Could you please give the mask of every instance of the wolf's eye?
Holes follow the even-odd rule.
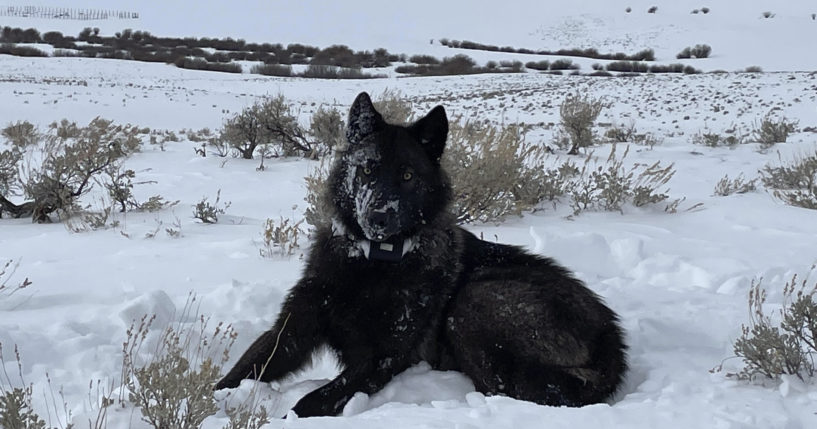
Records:
[[[403,177],[402,175],[404,181],[408,181],[412,179],[413,178],[413,174],[411,172],[407,171],[403,173]]]
[[[367,167],[364,167],[363,169],[363,173],[368,176],[368,174],[369,176],[372,172],[371,168]]]

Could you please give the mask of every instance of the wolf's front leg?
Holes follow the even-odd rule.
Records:
[[[292,291],[284,304],[273,328],[262,334],[241,357],[227,375],[216,384],[215,389],[232,388],[237,387],[242,379],[254,379],[264,381],[275,381],[303,367],[309,360],[313,352],[324,343],[324,337],[319,325],[318,308],[314,305],[315,299],[309,294],[308,281],[302,280]]]
[[[327,384],[311,392],[302,398],[292,409],[299,417],[324,416],[332,416],[339,415],[346,404],[357,391],[371,394],[380,390],[397,374],[408,368],[408,363],[393,364],[395,359],[387,358],[377,362],[369,360],[348,368],[341,372],[337,377]]]

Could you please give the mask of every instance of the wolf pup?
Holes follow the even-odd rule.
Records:
[[[448,132],[448,119],[441,105],[410,126],[386,124],[366,93],[361,93],[351,106],[346,133],[348,148],[339,156],[327,181],[333,207],[332,226],[317,230],[301,280],[289,291],[274,327],[260,336],[215,388],[235,388],[243,378],[276,381],[309,364],[312,353],[326,345],[336,353],[343,370],[334,380],[304,396],[292,409],[301,417],[339,414],[356,391],[371,394],[380,390],[396,375],[422,360],[436,369],[460,371],[470,377],[478,391],[549,405],[580,406],[607,400],[620,387],[627,366],[624,343],[616,314],[570,273],[550,259],[529,254],[516,247],[483,241],[457,225],[449,209],[451,186],[440,164]]]

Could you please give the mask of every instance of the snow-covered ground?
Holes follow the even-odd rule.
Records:
[[[606,47],[629,52],[651,47],[668,63],[681,48],[697,43],[710,43],[714,55],[704,68],[734,70],[753,64],[780,73],[600,78],[531,74],[334,81],[235,75],[184,70],[161,64],[70,58],[19,58],[0,55],[0,123],[26,119],[43,127],[62,117],[85,124],[96,116],[158,129],[217,128],[225,117],[264,96],[281,93],[292,100],[303,121],[322,104],[347,109],[357,92],[396,89],[412,99],[418,114],[442,103],[452,116],[532,124],[528,139],[539,144],[551,142],[561,100],[574,91],[609,101],[598,122],[630,124],[660,139],[654,150],[632,145],[628,161],[674,163],[677,173],[669,184],[671,198],[686,198],[675,215],[664,213],[663,206],[624,209],[624,213],[585,213],[569,220],[567,206],[551,207],[494,225],[470,225],[473,231],[553,257],[571,269],[620,313],[630,346],[631,371],[622,391],[612,402],[576,409],[545,407],[501,397],[482,398],[462,374],[432,371],[422,364],[401,375],[376,396],[355,398],[342,418],[274,420],[269,427],[441,428],[598,427],[812,428],[817,426],[817,387],[791,379],[759,385],[732,380],[723,374],[740,369],[740,359],[725,360],[723,373],[708,371],[733,354],[731,345],[749,318],[746,298],[752,279],[761,278],[769,290],[768,307],[773,310],[783,299],[780,287],[794,272],[806,276],[817,259],[817,212],[784,205],[765,191],[726,197],[712,196],[715,185],[724,175],[755,177],[760,168],[817,148],[817,133],[799,132],[767,152],[750,143],[733,149],[692,146],[691,136],[705,128],[718,132],[736,126],[746,129],[770,110],[800,122],[800,128],[817,127],[817,73],[817,56],[807,54],[817,28],[810,16],[817,8],[811,1],[714,1],[710,4],[588,1],[558,7],[540,2],[412,2],[410,9],[359,1],[322,3],[314,10],[315,2],[248,2],[244,9],[218,1],[166,2],[162,8],[126,1],[77,1],[75,5],[140,11],[141,20],[92,22],[0,20],[0,24],[74,33],[88,25],[112,32],[128,27],[163,35],[230,36],[255,41],[348,44],[357,50],[385,47],[398,52],[449,55],[457,51],[427,43],[432,38],[446,37],[533,48]],[[295,159],[268,161],[266,171],[256,171],[257,161],[196,156],[193,142],[168,143],[164,151],[149,145],[126,162],[143,179],[157,182],[135,188],[137,200],[156,194],[181,203],[163,212],[121,214],[119,228],[72,234],[63,224],[33,225],[28,220],[0,219],[0,259],[21,261],[13,282],[28,276],[34,283],[24,291],[0,300],[0,337],[9,373],[16,381],[12,345],[20,346],[25,380],[34,383],[36,406],[45,407],[46,372],[56,390],[61,386],[77,427],[96,415],[89,403],[89,382],[118,376],[126,327],[143,314],[157,314],[156,328],[175,321],[190,292],[197,294],[200,314],[233,324],[239,333],[230,364],[275,319],[280,301],[301,272],[301,258],[260,258],[261,227],[266,218],[300,218],[305,207],[303,177],[317,163]],[[280,387],[259,386],[272,416],[280,416],[305,393],[335,373],[331,361],[323,360],[316,368]],[[220,188],[222,199],[232,203],[217,225],[204,225],[192,219],[192,206],[206,196],[213,199]],[[145,427],[136,411],[125,409],[109,413],[110,427]],[[227,419],[222,412],[204,422],[206,428],[221,427]],[[182,237],[175,239],[162,232],[179,219]],[[688,13],[705,5],[712,9],[706,16]],[[595,152],[603,159],[610,149],[601,145]],[[770,20],[760,17],[767,9],[778,14]],[[247,382],[235,395],[245,394],[253,387]],[[653,3],[660,7],[655,15],[645,13]]]

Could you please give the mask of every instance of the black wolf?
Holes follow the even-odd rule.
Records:
[[[334,208],[333,225],[317,231],[302,278],[289,292],[274,326],[257,339],[215,388],[236,387],[243,378],[276,381],[305,366],[316,349],[327,346],[336,353],[343,370],[334,380],[303,397],[292,409],[300,416],[337,415],[356,392],[374,393],[405,369],[424,359],[434,368],[459,370],[470,377],[479,391],[551,405],[580,406],[607,400],[620,385],[627,366],[623,339],[616,314],[569,272],[549,259],[529,254],[516,247],[483,241],[456,225],[448,209],[451,196],[450,182],[439,164],[448,134],[448,119],[441,105],[410,126],[388,125],[374,108],[367,93],[359,94],[350,111],[347,132],[348,148],[340,155],[327,179]]]

